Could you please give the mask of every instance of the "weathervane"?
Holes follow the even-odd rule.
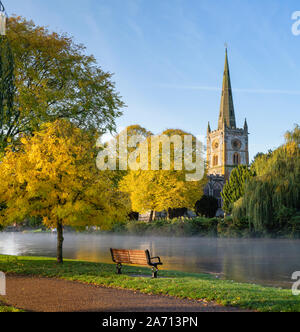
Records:
[[[226,42],[224,45],[227,51],[228,47],[228,44]]]

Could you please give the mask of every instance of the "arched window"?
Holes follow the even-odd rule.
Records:
[[[207,184],[204,190],[204,195],[206,196],[210,196],[210,188],[209,184]]]
[[[233,157],[233,164],[237,166],[240,165],[241,161],[241,158],[239,154],[237,153],[235,153]]]
[[[213,164],[214,168],[216,166],[218,166],[218,156],[214,156],[213,159]]]

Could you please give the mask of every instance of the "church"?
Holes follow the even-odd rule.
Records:
[[[224,215],[222,209],[223,204],[221,194],[225,184],[229,179],[233,169],[240,165],[249,165],[249,137],[247,120],[245,119],[244,128],[237,128],[235,113],[232,90],[231,83],[227,47],[226,49],[225,64],[220,111],[217,130],[212,131],[210,124],[208,124],[207,137],[207,170],[209,181],[203,193],[207,196],[214,196],[218,201],[219,205],[219,209],[217,213],[217,218]],[[139,215],[139,221],[149,221],[150,213]],[[155,218],[166,218],[166,211],[162,212],[155,212]],[[187,211],[187,216],[193,217],[196,215],[191,211]]]
[[[217,130],[212,131],[210,124],[208,124],[207,137],[207,163],[209,182],[205,190],[205,195],[214,197],[218,199],[220,210],[222,206],[222,202],[221,193],[225,184],[229,180],[231,172],[234,168],[240,165],[249,165],[249,137],[247,120],[246,119],[243,128],[238,128],[236,122],[230,74],[227,48],[226,47],[225,67],[224,71],[222,93],[220,111]]]

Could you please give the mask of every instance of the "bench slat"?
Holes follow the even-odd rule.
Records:
[[[121,263],[137,265],[148,265],[148,258],[146,252],[147,251],[135,250],[122,250],[112,249],[112,254],[113,258],[116,263]]]
[[[118,264],[117,265],[117,274],[120,275],[122,274],[122,264],[128,264],[137,265],[148,266],[152,267],[152,276],[153,278],[157,278],[158,270],[158,266],[162,264],[159,257],[155,257],[157,258],[158,262],[152,262],[152,260],[150,255],[149,250],[144,251],[140,250],[128,250],[120,249],[122,250],[115,249],[111,249],[111,253],[113,261]]]

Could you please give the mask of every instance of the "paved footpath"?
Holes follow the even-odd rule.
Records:
[[[213,303],[208,303],[186,300],[182,300],[171,297],[142,294],[138,292],[100,287],[62,280],[57,279],[11,276],[7,276],[7,295],[4,299],[8,305],[27,311],[40,312],[239,312],[239,309],[219,306]]]

